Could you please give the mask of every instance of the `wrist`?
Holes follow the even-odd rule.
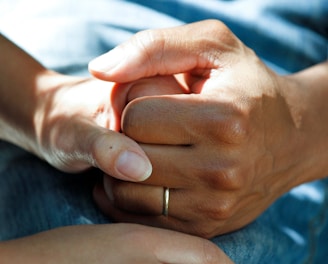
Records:
[[[328,106],[325,99],[328,98],[328,62],[311,67],[298,73],[285,77],[287,85],[281,87],[285,88],[284,95],[285,99],[290,108],[290,112],[297,131],[296,135],[296,139],[299,145],[295,154],[300,157],[301,165],[298,171],[298,175],[296,180],[298,184],[324,178],[328,173],[328,168],[327,163],[328,155],[327,151],[328,147],[327,132],[328,134]]]
[[[45,118],[45,110],[51,106],[50,97],[64,82],[68,77],[46,69],[42,67],[32,67],[29,78],[23,78],[20,80],[16,80],[10,79],[7,86],[10,91],[9,93],[4,93],[7,100],[3,102],[0,108],[0,138],[4,140],[12,143],[42,158],[41,133],[42,133],[41,129]],[[20,98],[17,98],[17,94],[19,94]]]

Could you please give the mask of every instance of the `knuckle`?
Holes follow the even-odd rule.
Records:
[[[236,144],[244,142],[247,138],[248,134],[248,125],[247,127],[248,122],[246,122],[244,118],[234,118],[227,122],[227,128],[226,128],[228,132],[226,135],[230,141],[231,142]]]
[[[234,97],[230,92],[226,92],[219,100],[207,101],[207,108],[200,109],[200,113],[202,113],[202,120],[199,122],[206,123],[206,135],[208,136],[208,140],[214,142],[225,143],[229,145],[236,145],[245,143],[249,138],[251,129],[250,124],[250,111],[248,105],[243,103],[235,103],[236,99]]]
[[[210,238],[222,233],[222,227],[225,227],[229,220],[235,215],[237,208],[236,198],[231,198],[229,199],[223,199],[219,200],[215,199],[212,201],[208,201],[204,202],[198,206],[197,212],[201,215],[194,223],[193,233],[206,238]]]
[[[211,32],[212,35],[215,34],[215,38],[217,39],[220,46],[221,50],[227,50],[235,48],[240,46],[240,42],[236,36],[231,31],[228,26],[221,21],[219,20],[211,19],[206,21],[207,25],[207,30]]]
[[[224,199],[226,200],[215,201],[215,203],[211,203],[209,208],[204,212],[210,220],[211,219],[215,221],[224,221],[229,219],[230,218],[231,218],[235,211],[235,204],[233,200]]]
[[[221,183],[221,188],[224,187],[224,189],[235,190],[237,190],[243,187],[242,174],[241,176],[238,172],[238,169],[234,168],[221,171],[219,177],[222,182]]]
[[[223,33],[227,31],[228,32],[232,32],[229,29],[222,21],[214,19],[209,19],[205,22],[207,23],[207,27],[206,28],[212,32],[214,31]]]
[[[231,167],[229,168],[219,168],[215,171],[208,173],[202,177],[207,180],[206,181],[209,187],[215,190],[238,190],[242,188],[244,184],[244,178],[243,176],[236,167]],[[221,166],[225,166],[221,162]]]
[[[238,112],[237,117],[235,113],[234,116],[230,117],[224,117],[223,120],[218,120],[217,124],[214,127],[218,128],[214,131],[214,136],[215,138],[219,138],[221,142],[224,142],[230,145],[237,145],[246,142],[249,136],[249,127],[247,119],[239,114]]]

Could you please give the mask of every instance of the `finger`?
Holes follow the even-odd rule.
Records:
[[[181,189],[192,188],[196,185],[203,184],[197,179],[201,176],[202,170],[206,165],[210,164],[210,158],[198,157],[197,147],[192,146],[166,145],[142,144],[141,145],[147,156],[151,161],[153,170],[152,171],[152,176],[142,183],[157,186],[165,186],[171,188]],[[211,171],[208,168],[208,173]]]
[[[157,251],[157,258],[164,263],[193,264],[232,264],[234,263],[220,248],[210,241],[202,238],[187,235],[176,232],[175,231],[173,235],[166,231],[165,233],[161,234],[158,240],[159,242],[156,247],[160,247],[160,250]],[[170,245],[168,248],[168,243]],[[180,250],[175,250],[178,248]]]
[[[111,219],[117,222],[130,223],[136,223],[149,226],[157,227],[174,230],[185,233],[196,235],[201,235],[195,223],[194,219],[189,221],[188,220],[180,219],[170,215],[170,208],[168,216],[160,215],[149,215],[132,213],[128,211],[122,210],[111,203],[108,199],[105,192],[104,188],[98,185],[94,191],[94,199],[101,211],[105,214]],[[184,210],[183,207],[178,210]]]
[[[116,207],[128,212],[141,215],[151,215],[160,216],[163,211],[164,196],[163,187],[149,185],[133,184],[130,182],[117,180],[109,176],[105,175],[103,181],[103,188],[105,192],[109,202]]]
[[[233,193],[225,192],[221,193],[222,199],[204,189],[179,189],[169,188],[166,193],[166,188],[162,187],[141,184],[137,184],[116,180],[106,175],[102,186],[100,183],[95,194],[100,207],[108,215],[119,221],[125,221],[125,218],[119,218],[124,214],[134,215],[135,219],[146,217],[150,217],[155,221],[161,220],[162,216],[169,218],[164,224],[173,223],[175,227],[178,223],[188,224],[191,228],[198,223],[198,226],[204,225],[204,219],[206,219],[209,227],[211,222],[216,221],[219,214],[225,219],[227,206],[231,207],[234,200],[231,200]],[[214,229],[209,231],[215,232],[218,226]],[[202,231],[198,229],[198,234]]]
[[[235,214],[244,208],[239,204],[247,204],[246,202],[235,204],[234,193],[228,191],[214,192],[211,190],[205,189],[198,186],[191,189],[186,189],[168,188],[161,186],[157,186],[142,184],[138,184],[117,180],[105,175],[103,182],[103,188],[109,203],[119,210],[138,215],[159,216],[166,215],[184,222],[189,221],[198,222],[207,218],[208,221],[221,219],[225,219],[226,215]]]
[[[180,94],[188,92],[185,87],[180,84],[174,76],[158,76],[151,78],[144,78],[130,84],[129,92],[127,98],[127,103],[139,97],[150,96],[161,95]]]
[[[198,218],[194,211],[194,207],[199,203],[198,197],[194,197],[193,205],[190,204],[190,190],[169,188],[167,195],[165,192],[165,188],[161,186],[156,186],[141,184],[136,184],[128,182],[116,180],[108,176],[105,175],[103,184],[105,192],[109,202],[116,208],[131,214],[153,216],[160,216],[164,214],[164,208],[167,204],[166,210],[171,218],[175,218],[183,221]]]
[[[205,106],[202,100],[207,100],[194,95],[190,94],[188,95],[178,95],[162,96],[147,98],[141,98],[134,100],[127,105],[122,115],[122,131],[128,136],[139,142],[158,144],[185,145],[191,145],[196,141],[200,132],[199,128],[203,129],[204,118],[208,118],[210,113],[206,113],[204,110],[210,108],[210,102]]]
[[[111,51],[101,56],[90,62],[89,67],[90,72],[96,77],[107,81],[126,82],[139,79],[139,78],[160,75],[169,75],[189,71],[195,69],[205,69],[208,74],[208,69],[218,68],[219,57],[229,46],[229,44],[234,44],[230,49],[232,49],[236,41],[231,32],[222,23],[212,20],[208,20],[174,28],[155,30],[149,30],[138,33],[127,42],[117,47]],[[220,41],[224,44],[219,45]]]
[[[63,227],[54,229],[18,239],[6,241],[1,244],[1,251],[6,253],[1,255],[1,263],[95,263],[140,263],[195,264],[232,263],[226,255],[213,243],[204,239],[168,230],[137,225],[127,224],[104,224],[102,225],[79,225]]]
[[[140,181],[144,180],[150,176],[152,171],[152,167],[150,162],[145,153],[137,143],[124,135],[98,126],[87,122],[86,123],[79,121],[81,122],[69,124],[73,127],[69,130],[72,138],[62,137],[63,142],[59,144],[65,144],[69,143],[69,148],[74,150],[73,152],[63,151],[63,153],[59,153],[59,159],[67,165],[66,171],[80,171],[89,167],[92,166],[96,167],[118,179],[134,181]]]
[[[136,214],[136,213],[123,210],[115,206],[110,200],[107,196],[111,196],[111,194],[108,195],[103,185],[99,184],[95,186],[93,194],[96,202],[101,211],[102,211],[113,220],[119,222],[134,223],[138,223],[156,227],[164,227],[169,229],[181,231],[186,233],[190,233],[190,228],[187,221],[173,217],[172,215],[165,216],[161,214],[153,214],[155,215],[147,214]],[[133,208],[131,211],[135,211]],[[162,205],[159,207],[162,208]]]
[[[245,118],[241,115],[239,110],[236,111],[236,107],[228,101],[224,94],[220,98],[220,94],[213,98],[213,95],[183,94],[178,95],[173,95],[146,97],[135,99],[127,105],[122,114],[121,126],[124,133],[131,138],[141,143],[160,144],[183,145],[189,145],[209,143],[213,145],[214,142],[232,144],[240,144],[245,138],[247,130],[247,123]]]
[[[131,183],[119,183],[115,182],[109,187],[104,188],[104,185],[98,184],[94,190],[94,198],[101,211],[112,219],[118,222],[125,222],[136,223],[175,230],[208,238],[221,234],[235,230],[245,225],[245,219],[249,222],[255,218],[246,214],[247,218],[238,213],[240,209],[245,213],[245,209],[237,204],[233,193],[223,192],[219,195],[211,193],[208,193],[204,190],[170,189],[167,214],[160,213],[161,209],[164,208],[163,192],[155,187],[154,192],[144,192],[154,186],[148,186],[143,190],[144,185],[135,186]],[[237,215],[241,216],[231,221],[227,220],[232,215]]]
[[[156,257],[157,262],[169,264],[213,264],[217,263],[224,264],[231,264],[233,263],[225,253],[215,244],[208,240],[193,236],[173,231],[149,227],[137,225],[128,225],[133,227],[129,233],[129,234],[133,233],[133,237],[139,238],[139,236],[135,236],[136,232],[135,232],[137,226],[140,231],[142,241],[147,241],[148,249],[146,253],[153,252]]]
[[[95,140],[91,140],[91,146],[87,144],[84,145],[86,154],[91,151],[91,159],[96,166],[108,174],[120,179],[136,181],[147,179],[151,172],[151,165],[143,150],[133,141],[124,135],[98,128],[94,128],[95,131],[91,133],[94,139]],[[183,92],[182,88],[173,76],[160,76],[155,78],[150,78],[138,81],[125,88],[129,92],[126,96],[128,101],[144,94],[151,95],[165,93],[170,94],[174,94]],[[118,90],[118,86],[115,86],[112,97],[115,98],[115,94],[119,93],[114,91]],[[99,136],[95,136],[97,130],[99,132]],[[121,100],[113,100],[117,102]],[[86,144],[89,141],[85,141]]]
[[[174,76],[157,76],[152,78],[144,78],[137,81],[124,84],[115,84],[112,89],[111,96],[111,103],[112,107],[117,111],[115,112],[121,113],[127,103],[139,97],[151,96],[158,95],[181,94],[187,92],[186,88],[181,85]]]

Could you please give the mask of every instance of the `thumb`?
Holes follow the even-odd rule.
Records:
[[[131,39],[115,48],[107,53],[100,56],[89,63],[89,71],[97,78],[108,81],[125,82],[136,80],[140,78],[158,75],[168,75],[186,72],[196,69],[208,69],[217,68],[218,56],[220,56],[220,39],[226,42],[228,36],[232,35],[230,31],[220,22],[213,20],[208,20],[173,28],[143,31],[136,34]],[[221,45],[223,50],[227,45]]]
[[[132,181],[136,182],[144,180],[150,176],[152,172],[152,166],[144,151],[137,143],[128,137],[120,133],[94,125],[80,123],[76,124],[72,124],[74,133],[66,133],[64,138],[57,140],[57,145],[53,148],[58,150],[53,152],[58,157],[52,157],[50,161],[55,167],[67,172],[78,172],[89,168],[90,166],[97,167],[105,173],[118,179]],[[66,143],[71,141],[71,145]]]
[[[109,130],[106,130],[106,133],[102,133],[96,137],[94,142],[92,143],[91,148],[92,157],[94,165],[107,174],[112,176],[118,179],[132,181],[142,181],[148,178],[152,172],[152,165],[142,149],[135,141],[120,133]]]

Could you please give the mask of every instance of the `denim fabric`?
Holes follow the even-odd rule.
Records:
[[[152,0],[119,1],[101,0],[59,0],[55,1],[29,0],[2,0],[0,4],[0,31],[42,62],[45,66],[63,73],[82,75],[88,75],[87,64],[94,57],[105,52],[130,37],[133,33],[150,27],[154,28],[174,26],[189,22],[210,18],[220,19],[228,25],[239,38],[256,51],[259,56],[274,70],[283,74],[297,71],[327,59],[328,41],[328,2],[324,0],[227,0],[223,1],[213,0],[196,1],[190,0]],[[101,214],[93,202],[91,194],[93,185],[99,178],[101,173],[95,169],[83,174],[72,175],[59,172],[34,156],[8,143],[0,141],[0,240],[10,239],[65,225],[104,223],[111,221]],[[326,242],[328,238],[328,180],[322,180],[298,186],[278,200],[252,224],[235,232],[212,239],[237,263],[326,263],[328,259]]]
[[[90,171],[83,174],[66,174],[58,171],[36,157],[6,142],[0,141],[0,240],[6,240],[32,234],[53,228],[66,225],[100,223],[104,223],[109,221],[97,209],[94,204],[92,198],[92,188],[99,178],[99,172],[95,171]]]

